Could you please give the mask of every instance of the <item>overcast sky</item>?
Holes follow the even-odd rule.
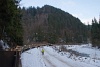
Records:
[[[74,16],[79,18],[83,23],[88,24],[88,22],[91,23],[91,21],[94,17],[98,20],[99,19],[100,9],[100,0],[22,0],[20,4],[22,8],[22,6],[28,7],[31,6],[37,7],[37,6],[41,7],[47,4],[48,5],[49,5],[62,9],[62,10],[71,14]]]

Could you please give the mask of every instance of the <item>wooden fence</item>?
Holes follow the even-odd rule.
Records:
[[[20,52],[21,51],[0,51],[0,67],[21,67]]]

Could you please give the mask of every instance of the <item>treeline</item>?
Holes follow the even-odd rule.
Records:
[[[89,26],[84,25],[79,19],[73,16],[67,12],[65,12],[60,9],[56,8],[52,6],[46,5],[41,8],[39,7],[35,8],[35,7],[24,8],[26,7],[20,8],[19,3],[22,0],[0,0],[0,40],[2,40],[7,43],[11,46],[20,45],[32,43],[37,42],[57,43],[75,44],[76,43],[86,43],[90,40],[94,47],[95,46],[99,46],[100,48],[100,19],[99,22],[94,18],[92,21],[92,25],[87,25]]]
[[[95,18],[92,20],[91,33],[91,40],[94,47],[98,46],[100,49],[100,20],[99,18],[99,23]]]
[[[37,8],[33,7],[26,8],[24,7],[23,6],[22,11],[23,17],[22,15],[22,20],[24,31],[24,42],[25,44],[31,42],[42,42],[57,43],[87,43],[87,29],[86,25],[83,24],[78,18],[74,17],[70,14],[66,12],[65,12],[60,9],[47,5],[43,6],[42,8],[38,7]]]
[[[19,4],[20,0],[0,0],[0,40],[3,40],[4,42],[9,44],[9,46],[14,47],[12,46],[18,45],[22,45],[23,43],[23,38],[22,34],[23,36],[22,25],[20,21],[21,20],[21,16]]]

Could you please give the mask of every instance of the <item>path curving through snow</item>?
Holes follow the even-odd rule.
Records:
[[[95,66],[81,62],[72,60],[72,59],[65,57],[67,56],[62,56],[55,51],[54,50],[51,45],[51,47],[43,46],[45,47],[34,48],[24,52],[24,53],[21,54],[22,67],[98,67],[96,66]],[[44,51],[44,55],[41,54],[41,52],[42,48],[43,48],[45,52]]]

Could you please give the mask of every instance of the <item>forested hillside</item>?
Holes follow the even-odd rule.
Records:
[[[38,7],[37,8],[33,7],[25,8],[23,6],[22,11],[22,22],[24,30],[24,43],[27,44],[30,42],[41,42],[56,43],[86,43],[87,41],[87,27],[77,18],[73,16],[67,12],[63,11],[60,9],[47,5],[43,6],[42,8]]]

